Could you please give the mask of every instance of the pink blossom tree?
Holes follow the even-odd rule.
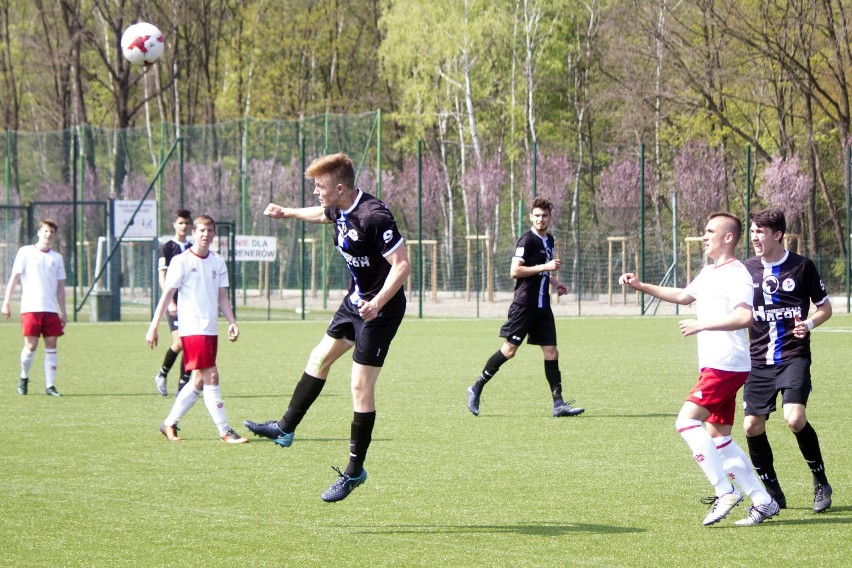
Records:
[[[500,196],[505,180],[505,171],[502,164],[497,157],[483,162],[482,167],[472,166],[465,174],[462,183],[469,204],[476,207],[478,195],[479,221],[479,226],[484,232],[494,234],[496,230],[496,216],[498,209]],[[471,226],[475,225],[475,219],[471,219]]]
[[[800,170],[800,160],[796,155],[787,159],[773,157],[760,176],[760,185],[759,194],[769,206],[783,209],[788,217],[795,217],[802,213],[806,208],[813,184],[813,177],[809,174]]]
[[[403,166],[399,173],[389,178],[383,176],[383,199],[404,227],[410,232],[417,232],[418,208],[418,201],[417,182],[418,170],[416,156],[409,156],[403,161]],[[442,190],[443,188],[439,170],[428,156],[424,154],[422,165],[422,218],[424,238],[433,238],[437,235],[444,213],[441,201],[443,197]],[[413,233],[408,235],[408,239],[417,238]]]
[[[546,198],[553,204],[551,232],[555,230],[560,223],[562,212],[568,202],[574,180],[574,174],[575,168],[569,155],[539,151],[536,167],[536,193],[538,197]],[[522,172],[524,206],[525,214],[529,213],[528,209],[532,201],[533,179],[532,164],[530,159],[524,166]],[[567,225],[567,218],[562,222]]]
[[[638,157],[629,155],[623,152],[614,152],[612,162],[601,171],[598,184],[598,190],[596,195],[598,208],[601,213],[601,222],[611,230],[621,233],[634,233],[638,230],[639,212],[640,162]],[[654,179],[653,168],[651,162],[646,162],[644,173],[645,193],[647,198],[653,194]]]
[[[723,150],[719,148],[714,148],[701,141],[691,141],[679,149],[674,158],[674,174],[675,188],[678,193],[680,210],[692,229],[698,234],[702,233],[708,215],[713,212],[725,208],[724,200],[726,195],[727,175]]]

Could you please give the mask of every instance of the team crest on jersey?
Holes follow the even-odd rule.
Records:
[[[791,278],[786,278],[782,283],[782,289],[786,292],[790,292],[794,290],[796,285],[794,280]]]
[[[212,278],[215,280],[217,277],[217,271],[213,270],[211,274],[212,274]]]
[[[524,253],[524,247],[517,247],[515,252],[515,256],[520,257],[522,257]]]
[[[769,275],[765,276],[762,282],[762,289],[765,293],[770,295],[774,294],[778,291],[779,287],[779,283],[778,278],[774,275]]]

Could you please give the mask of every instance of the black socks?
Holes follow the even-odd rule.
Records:
[[[288,409],[278,424],[279,429],[283,432],[290,433],[294,432],[310,407],[319,395],[327,381],[312,376],[304,372],[302,377],[296,386],[289,405]]]
[[[343,474],[353,477],[357,477],[361,475],[363,468],[363,464],[371,441],[371,437],[376,417],[376,411],[364,413],[354,412],[353,419],[351,426],[350,449],[350,460]]]

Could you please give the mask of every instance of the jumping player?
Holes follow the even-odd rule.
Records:
[[[180,391],[169,414],[159,430],[169,441],[180,441],[177,423],[195,403],[202,392],[205,404],[223,442],[233,444],[244,443],[249,441],[232,430],[227,420],[219,386],[219,376],[216,360],[218,343],[217,324],[219,309],[229,324],[228,335],[230,341],[235,342],[240,334],[227,294],[229,282],[226,263],[222,257],[209,250],[215,236],[215,222],[205,214],[194,219],[192,232],[194,243],[187,251],[173,258],[167,273],[163,292],[146,335],[146,343],[153,349],[158,343],[158,324],[177,291],[182,295],[177,307],[180,335],[184,352],[186,370],[192,372],[191,386]]]
[[[158,257],[158,271],[159,285],[161,290],[165,288],[166,272],[173,258],[187,250],[191,243],[188,242],[187,237],[191,224],[191,214],[189,210],[181,209],[176,211],[173,222],[174,236],[160,246]],[[167,309],[167,320],[171,334],[172,342],[164,357],[161,368],[154,379],[157,392],[163,396],[168,396],[167,383],[167,377],[170,371],[182,349],[180,336],[178,332],[177,305],[178,295],[176,292]],[[190,374],[185,369],[184,361],[181,357],[181,376],[178,382],[176,395],[189,380]]]
[[[295,389],[286,412],[280,420],[262,423],[244,422],[247,428],[257,435],[271,438],[280,447],[289,447],[293,442],[295,430],[321,392],[333,363],[354,346],[351,382],[354,412],[349,443],[349,462],[343,472],[336,468],[339,477],[320,497],[327,502],[341,501],[366,480],[367,473],[363,466],[376,420],[375,385],[391,344],[406,310],[406,300],[402,286],[410,273],[410,265],[405,246],[392,214],[381,201],[355,187],[355,173],[351,159],[343,153],[317,158],[306,170],[305,175],[315,180],[314,194],[319,198],[320,206],[301,208],[287,208],[271,203],[263,213],[272,218],[289,218],[312,223],[334,223],[336,228],[336,245],[352,275],[348,291],[321,340],[311,353],[303,374]]]
[[[806,407],[811,389],[811,364],[810,331],[832,317],[832,306],[816,266],[810,259],[786,250],[782,244],[786,226],[785,214],[777,208],[751,213],[750,239],[757,255],[744,262],[754,281],[754,320],[750,333],[752,369],[744,388],[745,430],[751,459],[767,490],[782,508],[786,508],[786,498],[777,479],[773,455],[766,432],[766,420],[776,409],[777,394],[781,392],[784,419],[796,438],[800,451],[812,474],[814,488],[813,511],[819,514],[831,507],[832,489],[828,482],[817,434],[806,417]],[[817,308],[808,319],[811,301]]]
[[[46,389],[45,393],[50,396],[61,396],[55,386],[58,357],[57,352],[58,337],[64,334],[64,327],[66,323],[65,286],[66,275],[62,256],[51,248],[58,226],[53,220],[45,219],[38,224],[38,240],[35,244],[22,247],[18,250],[12,269],[12,274],[8,282],[2,308],[2,315],[8,320],[11,314],[11,299],[18,284],[22,285],[20,308],[24,342],[20,357],[20,375],[17,391],[19,395],[27,395],[29,375],[40,336],[44,336],[44,362]]]
[[[564,402],[562,395],[562,383],[559,365],[555,323],[550,301],[550,285],[562,296],[569,290],[556,276],[561,264],[560,259],[554,257],[555,238],[547,232],[551,219],[552,203],[545,198],[536,198],[532,204],[529,217],[533,227],[524,233],[517,242],[511,265],[511,277],[516,279],[513,301],[508,312],[508,318],[500,330],[500,337],[505,339],[503,345],[488,360],[473,385],[467,389],[467,405],[470,412],[478,417],[482,390],[505,362],[514,357],[525,337],[529,336],[528,344],[541,346],[544,359],[544,373],[552,395],[554,417],[576,416],[584,412],[584,408],[572,407],[573,401]]]
[[[730,436],[735,415],[737,392],[745,383],[750,367],[746,329],[752,324],[752,300],[751,277],[743,265],[733,255],[742,232],[740,219],[726,213],[715,213],[709,216],[704,235],[705,253],[715,263],[705,267],[686,288],[664,287],[641,282],[634,273],[625,273],[619,278],[620,283],[665,301],[685,305],[696,302],[696,318],[679,321],[679,327],[683,336],[697,335],[700,378],[682,406],[675,425],[692,452],[695,460],[715,489],[715,496],[703,500],[712,507],[703,522],[705,526],[720,522],[743,498],[733,481],[754,501],[746,518],[735,523],[739,525],[755,525],[778,514],[779,506],[765,490],[745,454]]]

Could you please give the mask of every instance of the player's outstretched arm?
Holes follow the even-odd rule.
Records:
[[[624,273],[619,278],[619,284],[623,286],[627,285],[634,289],[668,302],[683,305],[688,305],[694,302],[695,298],[693,297],[682,288],[666,287],[641,282],[636,274],[632,273]]]
[[[289,218],[315,224],[330,223],[331,221],[325,216],[323,207],[319,206],[300,208],[286,208],[276,204],[270,203],[263,212],[265,216],[280,219]]]

